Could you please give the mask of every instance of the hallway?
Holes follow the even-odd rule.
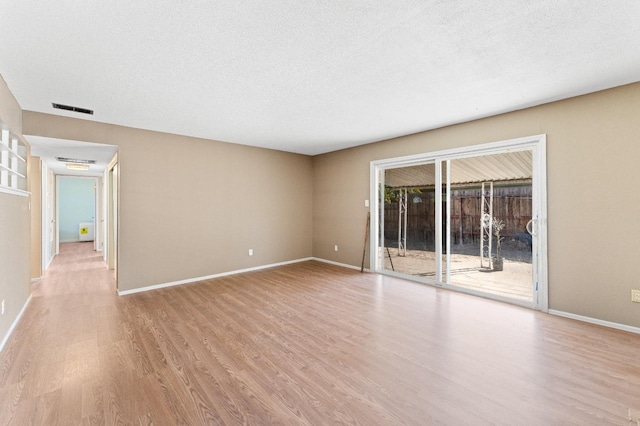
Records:
[[[93,250],[93,242],[61,243],[59,252],[41,281],[33,284],[31,300],[22,318],[0,356],[2,368],[0,372],[0,424],[56,424],[77,423],[82,417],[90,424],[103,424],[103,392],[117,389],[112,387],[116,383],[105,380],[110,374],[99,367],[116,362],[123,339],[123,330],[117,326],[122,320],[124,301],[118,298],[112,271],[107,270],[100,253]],[[126,371],[120,367],[120,377],[126,377]]]

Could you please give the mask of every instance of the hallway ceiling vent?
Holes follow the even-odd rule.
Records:
[[[67,163],[84,164],[95,164],[96,160],[81,159],[75,158],[60,157],[56,157],[56,160]]]
[[[56,103],[52,103],[53,108],[56,109],[60,109],[75,112],[86,114],[93,115],[94,111],[89,109],[78,107],[61,104]]]

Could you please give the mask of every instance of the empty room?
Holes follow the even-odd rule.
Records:
[[[2,0],[0,54],[0,425],[152,424],[421,425],[640,425],[640,178],[640,2],[628,0],[613,3],[425,1],[332,4],[320,2],[46,2]]]

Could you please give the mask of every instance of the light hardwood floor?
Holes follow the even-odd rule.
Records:
[[[34,284],[32,301],[0,356],[0,425],[127,424],[290,424],[535,425],[574,424],[579,425],[628,424],[628,408],[640,409],[640,335],[604,328],[393,278],[358,272],[317,262],[307,262],[192,284],[118,297],[109,271],[88,243],[65,244],[41,283]]]

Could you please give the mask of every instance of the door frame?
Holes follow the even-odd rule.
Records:
[[[54,247],[56,243],[57,235],[54,229],[56,220],[55,211],[55,175],[44,161],[40,161],[41,173],[41,206],[42,234],[41,238],[42,264],[41,276],[48,269],[56,254]]]
[[[413,155],[372,161],[370,165],[370,209],[371,223],[369,240],[370,268],[374,272],[389,275],[399,276],[400,274],[390,273],[380,266],[378,251],[380,219],[378,214],[381,203],[379,192],[380,181],[380,173],[386,169],[412,166],[435,162],[436,166],[435,188],[442,188],[444,183],[442,177],[442,164],[451,160],[480,155],[489,155],[518,150],[531,150],[533,155],[532,162],[532,207],[536,236],[532,252],[534,297],[533,303],[521,303],[516,300],[460,288],[449,284],[449,270],[447,266],[447,276],[443,277],[442,262],[437,262],[436,281],[416,280],[418,281],[484,297],[521,305],[547,312],[548,308],[547,226],[546,167],[546,134],[540,134],[531,136]],[[447,242],[443,245],[441,235],[436,235],[436,258],[441,260],[444,249],[450,244],[450,226],[447,220]],[[442,229],[442,209],[436,209],[436,234]],[[436,191],[436,205],[442,205],[442,191]]]
[[[119,229],[118,225],[119,219],[119,172],[118,153],[116,153],[106,168],[103,180],[104,197],[103,232],[103,256],[108,268],[114,270],[114,277],[117,291],[118,287],[118,239]]]

